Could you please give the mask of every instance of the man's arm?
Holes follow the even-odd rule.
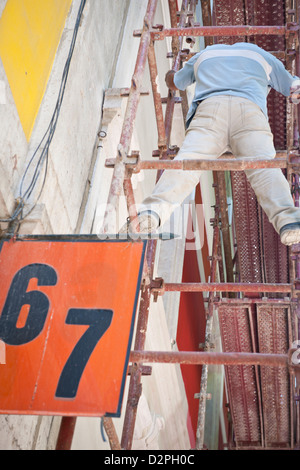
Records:
[[[165,78],[165,80],[167,87],[173,91],[179,90],[178,89],[174,83],[174,76],[176,72],[174,70],[170,70],[166,73]]]
[[[179,90],[185,90],[187,87],[195,82],[194,65],[198,58],[200,53],[197,53],[190,59],[185,64],[183,68],[176,72],[173,70],[169,70],[166,75],[165,78],[166,83],[169,89],[174,91]]]
[[[277,91],[287,97],[289,97],[291,102],[295,103],[299,103],[300,93],[300,79],[296,76],[292,76],[290,72],[286,69],[282,62],[278,59],[272,54],[263,50],[264,55],[270,64],[272,68],[269,85]]]

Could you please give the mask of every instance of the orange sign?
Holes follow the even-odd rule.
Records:
[[[145,249],[145,241],[111,241],[62,238],[55,237],[41,240],[37,239],[2,241],[0,245],[0,340],[5,346],[5,364],[0,364],[0,413],[85,416],[119,416],[126,376]]]

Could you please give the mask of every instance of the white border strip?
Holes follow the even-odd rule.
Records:
[[[270,80],[270,75],[272,71],[271,65],[266,61],[262,55],[256,52],[247,50],[208,50],[201,53],[194,65],[194,69],[195,77],[197,72],[198,68],[202,62],[206,60],[211,58],[234,57],[241,57],[249,59],[254,60],[260,64],[263,68],[267,76],[268,80]]]

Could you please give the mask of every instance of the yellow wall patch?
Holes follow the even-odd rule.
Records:
[[[42,101],[57,49],[72,0],[8,0],[0,20],[0,54],[20,118],[27,140],[29,140],[40,105]]]

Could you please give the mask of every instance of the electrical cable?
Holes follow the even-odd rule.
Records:
[[[65,64],[63,72],[58,96],[53,114],[48,127],[45,133],[30,159],[29,163],[27,165],[21,180],[19,196],[17,200],[18,202],[13,214],[10,218],[4,219],[0,218],[0,222],[12,222],[20,216],[20,221],[24,220],[32,211],[35,207],[41,195],[44,188],[48,169],[49,149],[51,143],[55,132],[62,104],[64,96],[70,65],[74,50],[82,16],[83,11],[87,0],[82,0],[78,11],[68,55]],[[42,171],[43,169],[43,179],[39,193],[33,205],[28,212],[24,216],[23,212],[26,202],[33,192],[39,180]],[[46,142],[35,165],[32,177],[26,189],[23,189],[27,173],[34,163],[37,155],[44,141]]]

